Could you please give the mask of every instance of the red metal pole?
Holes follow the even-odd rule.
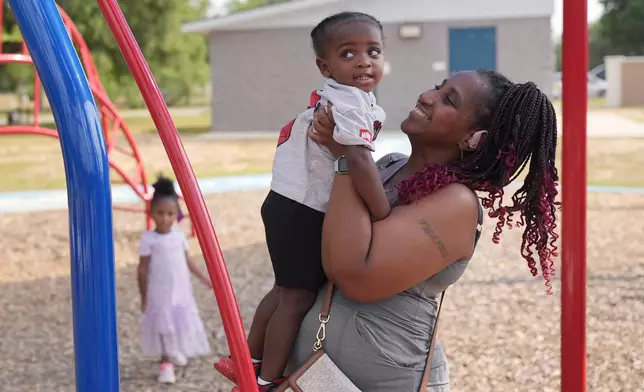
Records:
[[[98,0],[98,4],[112,32],[148,107],[168,155],[187,205],[191,219],[195,226],[197,235],[214,289],[235,369],[241,392],[258,392],[255,373],[253,369],[242,321],[232,286],[218,241],[204,200],[178,133],[150,69],[116,0]]]
[[[561,388],[563,392],[585,392],[587,380],[586,369],[586,185],[587,99],[588,45],[587,0],[563,0],[563,39],[562,43],[563,87],[563,120],[562,228],[561,359]]]

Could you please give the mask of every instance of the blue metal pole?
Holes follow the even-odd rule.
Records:
[[[70,233],[72,298],[75,352],[76,388],[77,392],[119,392],[119,380],[114,273],[114,251],[113,247],[111,198],[107,154],[99,116],[88,82],[76,52],[53,0],[8,0],[11,6],[52,108],[60,138],[67,181]]]

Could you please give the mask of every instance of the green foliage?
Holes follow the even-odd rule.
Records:
[[[599,0],[604,8],[604,12],[599,20],[589,26],[589,69],[603,63],[605,56],[612,55],[640,56],[644,54],[644,0]],[[561,40],[556,43],[556,69],[561,70]]]
[[[609,47],[608,51],[612,54],[617,54],[629,56],[644,55],[644,0],[600,0],[604,8],[604,13],[600,20],[599,34]]]
[[[560,37],[555,43],[555,71],[560,72],[562,68],[562,42]]]
[[[287,2],[291,0],[230,0],[227,5],[229,11],[234,12],[239,12],[253,9],[258,8],[269,5]]]
[[[589,50],[588,54],[589,58],[589,69],[591,69],[603,63],[604,63],[604,57],[611,54],[611,43],[602,35],[601,31],[602,27],[601,22],[595,22],[589,26]]]
[[[589,26],[589,36],[588,40],[589,48],[588,58],[589,64],[589,70],[603,63],[606,55],[610,54],[611,50],[611,45],[601,34],[601,25],[598,21]],[[562,42],[559,38],[555,44],[555,57],[556,61],[555,66],[556,71],[561,71],[562,65]]]
[[[201,88],[209,81],[209,71],[207,60],[207,40],[204,36],[181,32],[181,24],[206,17],[206,12],[210,2],[206,0],[120,0],[119,3],[160,87],[168,99],[168,103],[173,104],[187,100],[196,90]],[[126,64],[96,2],[91,0],[64,0],[62,6],[74,22],[92,52],[102,82],[111,98],[117,102],[124,102],[129,106],[140,106],[144,103]],[[14,91],[25,87],[25,83],[32,84],[29,66],[19,65],[0,68],[0,88]],[[21,40],[12,13],[5,8],[3,19],[3,38],[5,49],[9,41]]]

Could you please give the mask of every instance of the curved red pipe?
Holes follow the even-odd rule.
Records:
[[[234,293],[214,228],[210,219],[207,207],[198,186],[197,180],[167,107],[153,76],[118,4],[115,0],[98,0],[99,5],[149,109],[176,175],[195,228],[213,286],[235,367],[241,392],[257,392],[256,376],[251,363],[243,325]]]
[[[0,54],[0,64],[6,64],[13,63],[33,65],[33,62],[30,56],[23,54],[8,54],[2,53],[4,54]]]
[[[14,125],[10,126],[6,126],[0,127],[0,135],[21,135],[39,135],[46,136],[58,139],[58,135],[57,131],[52,129],[41,127],[35,127],[31,125]]]

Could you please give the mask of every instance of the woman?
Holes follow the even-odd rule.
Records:
[[[555,165],[557,133],[555,111],[549,99],[532,83],[514,84],[498,73],[487,71],[470,71],[455,74],[434,89],[421,94],[415,107],[400,127],[408,135],[412,148],[410,158],[388,155],[376,163],[393,209],[387,218],[374,222],[354,189],[350,175],[336,175],[324,225],[323,262],[327,276],[336,285],[324,342],[325,352],[361,391],[368,392],[417,391],[420,385],[428,353],[429,338],[433,330],[437,306],[437,295],[457,281],[464,272],[473,253],[482,214],[475,191],[487,193],[481,201],[489,216],[498,220],[492,241],[498,242],[503,226],[510,223],[512,214],[519,213],[520,218],[514,225],[525,226],[521,251],[533,275],[538,274],[537,259],[549,292],[557,239],[555,219],[558,174]],[[325,290],[321,291],[316,303],[303,321],[292,356],[290,370],[300,367],[312,354],[312,347],[319,325],[318,316]],[[427,391],[449,391],[448,367],[443,349],[437,344]],[[335,154],[343,154],[342,147],[334,144],[332,137],[333,125],[331,116],[319,110],[310,135],[318,143],[327,145]],[[509,206],[502,206],[504,189],[528,163],[529,171],[522,186],[513,196]],[[350,173],[352,157],[346,156]]]

